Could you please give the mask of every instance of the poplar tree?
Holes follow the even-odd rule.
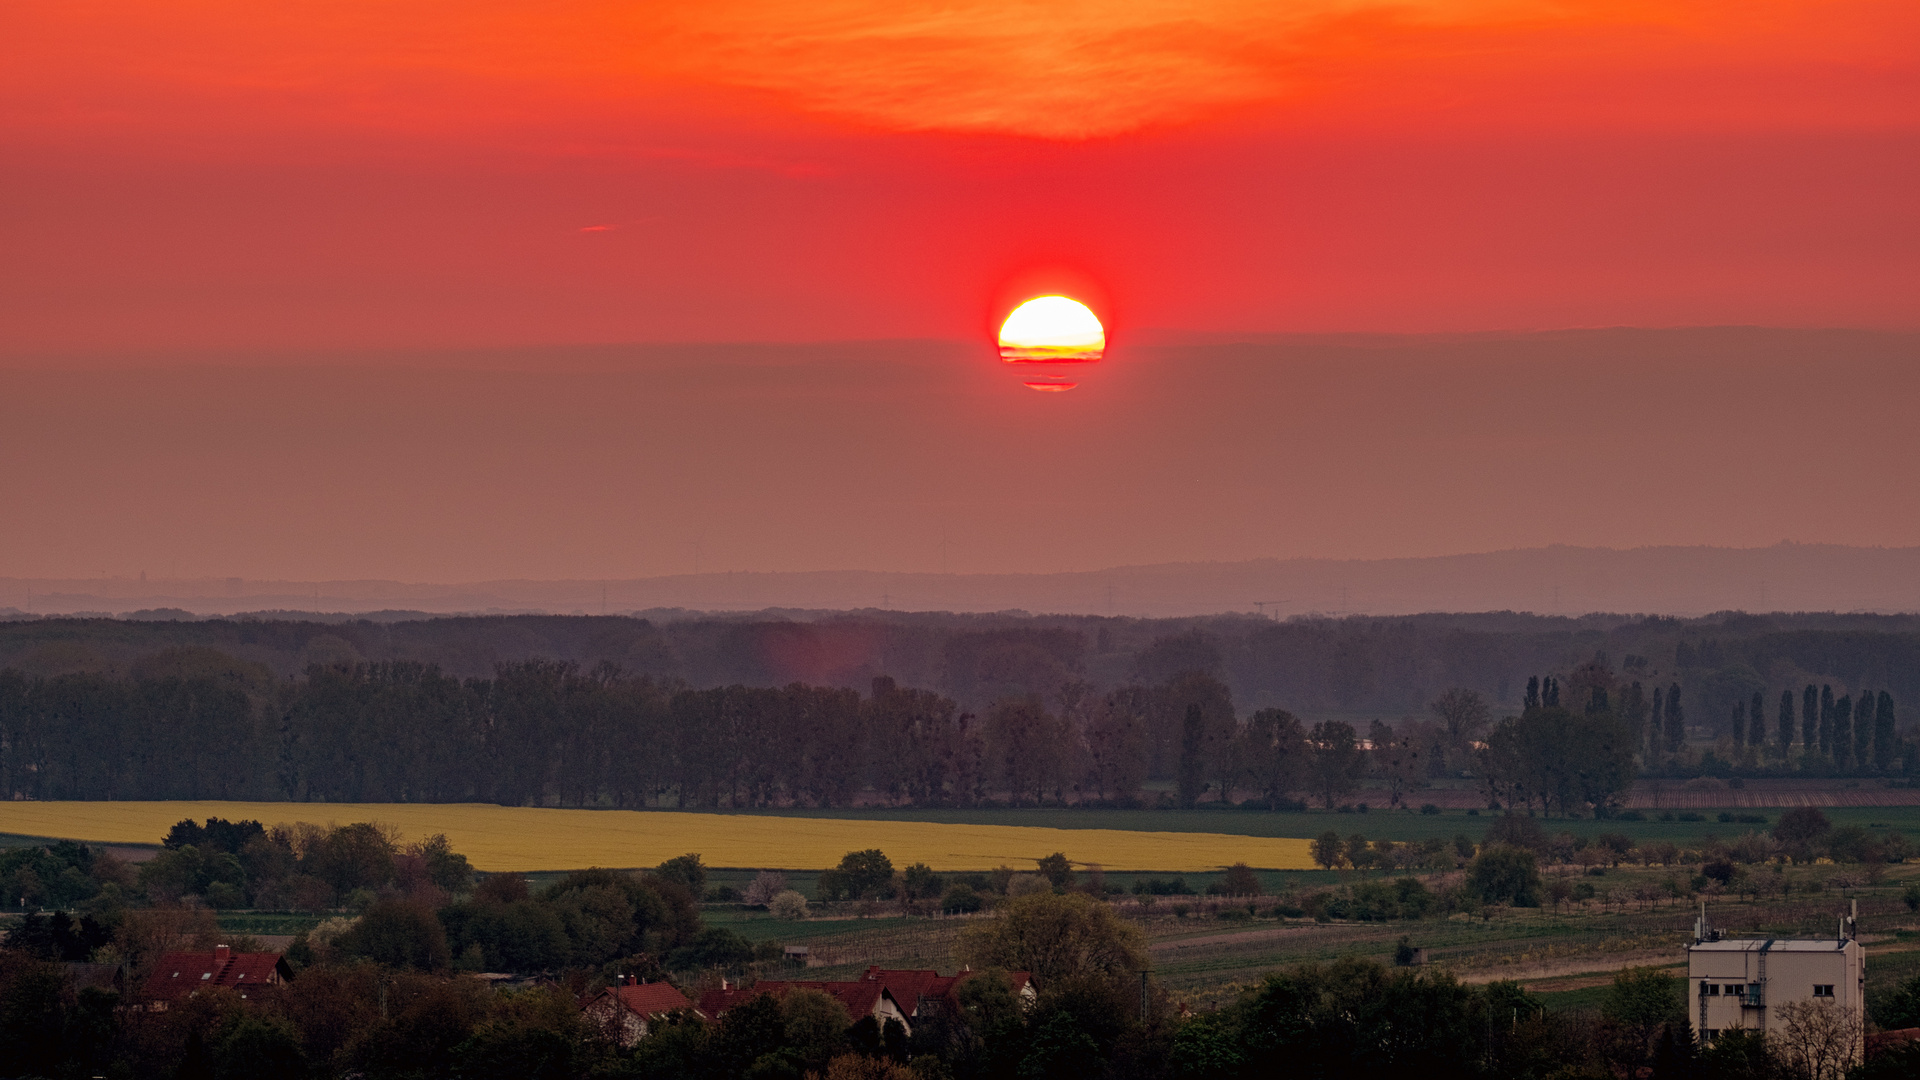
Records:
[[[1801,720],[1803,749],[1810,754],[1818,748],[1818,707],[1819,703],[1818,688],[1812,684],[1808,684],[1803,692]]]
[[[1862,690],[1856,700],[1853,718],[1854,742],[1854,760],[1857,766],[1864,769],[1874,762],[1876,733],[1875,722],[1875,700],[1871,691]]]
[[[1780,757],[1784,760],[1788,758],[1794,741],[1795,727],[1795,715],[1794,696],[1792,690],[1783,690],[1779,701],[1777,717],[1777,735],[1780,747]]]
[[[1882,690],[1877,696],[1874,726],[1875,736],[1874,761],[1877,767],[1883,771],[1890,769],[1897,742],[1893,699],[1888,691]]]
[[[1835,763],[1839,768],[1847,768],[1852,762],[1853,743],[1851,721],[1853,703],[1850,695],[1844,695],[1834,701],[1831,713],[1832,717],[1832,750]]]
[[[1182,808],[1190,809],[1194,807],[1204,789],[1204,773],[1205,715],[1199,703],[1188,703],[1182,720],[1180,752],[1177,779],[1179,802]]]
[[[1675,682],[1670,685],[1667,694],[1666,717],[1668,751],[1673,752],[1679,751],[1685,743],[1686,734],[1683,709],[1681,703],[1681,687]]]
[[[1649,760],[1657,756],[1664,747],[1665,739],[1664,712],[1664,694],[1655,684],[1651,697],[1651,709],[1648,727],[1648,737],[1647,748]]]
[[[1834,698],[1830,685],[1823,684],[1820,689],[1820,695],[1818,701],[1818,729],[1817,734],[1819,750],[1822,756],[1831,758],[1833,753],[1833,730]]]
[[[1766,726],[1764,708],[1764,693],[1757,689],[1752,696],[1749,707],[1749,744],[1762,747],[1766,741]]]
[[[1637,746],[1644,742],[1644,730],[1649,709],[1644,689],[1640,682],[1634,681],[1623,695],[1621,717],[1627,724]]]
[[[1882,690],[1879,700],[1874,703],[1874,763],[1884,773],[1893,766],[1893,751],[1899,748],[1899,732],[1893,731],[1893,695]]]

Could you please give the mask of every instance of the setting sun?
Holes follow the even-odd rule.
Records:
[[[1105,348],[1104,330],[1098,318],[1085,304],[1064,296],[1048,295],[1027,300],[1010,313],[1000,329],[998,342],[1002,359],[1008,362],[1087,362],[1100,360]]]

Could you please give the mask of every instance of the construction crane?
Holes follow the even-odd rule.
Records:
[[[1274,600],[1253,602],[1257,611],[1262,617],[1266,617],[1265,607],[1270,606],[1277,606],[1291,601],[1283,598],[1282,600]]]

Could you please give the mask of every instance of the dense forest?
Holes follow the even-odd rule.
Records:
[[[1368,779],[1395,801],[1435,778],[1478,780],[1492,801],[1567,810],[1605,805],[1638,771],[1903,775],[1916,765],[1895,709],[1920,679],[1920,619],[1859,616],[1556,619],[1507,614],[1335,620],[1155,620],[874,614],[807,621],[736,618],[494,617],[381,622],[32,620],[0,624],[0,788],[8,797],[107,799],[225,798],[345,801],[495,801],[509,804],[715,806],[1135,802],[1150,788],[1179,803],[1254,800],[1273,808],[1301,794],[1334,806]]]

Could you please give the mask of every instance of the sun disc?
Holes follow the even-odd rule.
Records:
[[[1009,314],[1001,327],[998,341],[1002,359],[1008,362],[1087,362],[1099,360],[1104,353],[1105,341],[1104,329],[1099,320],[1085,304],[1065,296],[1049,295],[1028,299]]]

